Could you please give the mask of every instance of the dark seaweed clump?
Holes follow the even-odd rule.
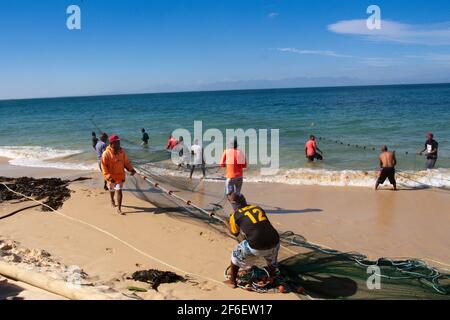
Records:
[[[16,178],[12,178],[0,177],[0,182],[6,184],[10,189],[27,196],[40,201],[54,209],[58,209],[62,207],[63,203],[70,198],[71,192],[68,186],[71,181],[66,180],[62,180],[58,178],[48,178],[38,179],[26,177]],[[23,197],[10,191],[2,184],[0,184],[0,202],[15,200],[23,200]],[[41,206],[41,211],[52,211],[47,207]]]
[[[149,283],[155,291],[161,283],[172,283],[182,281],[180,282],[184,282],[187,280],[181,276],[180,276],[175,273],[168,271],[162,271],[154,269],[147,270],[137,271],[132,274],[131,279],[142,282]]]

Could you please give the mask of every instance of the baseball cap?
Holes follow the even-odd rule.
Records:
[[[117,141],[121,141],[120,140],[119,136],[114,134],[115,135],[111,135],[109,138],[109,142],[112,143]]]

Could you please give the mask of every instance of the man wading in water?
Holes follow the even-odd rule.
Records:
[[[395,167],[397,163],[395,155],[395,152],[388,151],[388,147],[386,145],[382,147],[380,157],[379,155],[380,165],[381,169],[375,186],[375,190],[377,190],[379,185],[384,183],[387,177],[389,181],[393,186],[395,191],[397,190],[396,186],[395,173]]]

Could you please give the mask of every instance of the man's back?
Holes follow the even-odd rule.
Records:
[[[199,165],[203,163],[202,148],[200,145],[194,144],[193,146],[192,144],[191,150],[193,153],[193,161],[192,161],[194,165]]]
[[[251,205],[247,205],[247,206],[236,210],[230,218],[230,224],[232,229],[238,226],[245,235],[251,247],[258,250],[263,250],[272,248],[278,244],[279,240],[279,235],[268,219],[263,209],[257,206]]]
[[[103,152],[105,151],[107,146],[106,143],[100,140],[101,141],[98,141],[95,147],[96,151],[96,153],[98,160],[101,160]]]
[[[242,177],[243,175],[243,169],[247,168],[247,165],[244,153],[238,149],[230,148],[224,151],[220,164],[222,167],[226,166],[226,177],[230,179]]]
[[[381,153],[379,158],[381,162],[383,168],[391,168],[395,167],[396,163],[395,155],[394,152],[388,151],[386,151]]]
[[[307,150],[307,156],[311,156],[315,155],[316,151],[316,144],[315,140],[308,140],[305,145],[305,147]]]

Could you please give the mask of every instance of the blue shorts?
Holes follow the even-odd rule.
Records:
[[[225,189],[226,195],[229,195],[234,192],[237,194],[240,194],[243,182],[243,178],[241,177],[237,178],[229,178],[226,180],[226,184]]]

